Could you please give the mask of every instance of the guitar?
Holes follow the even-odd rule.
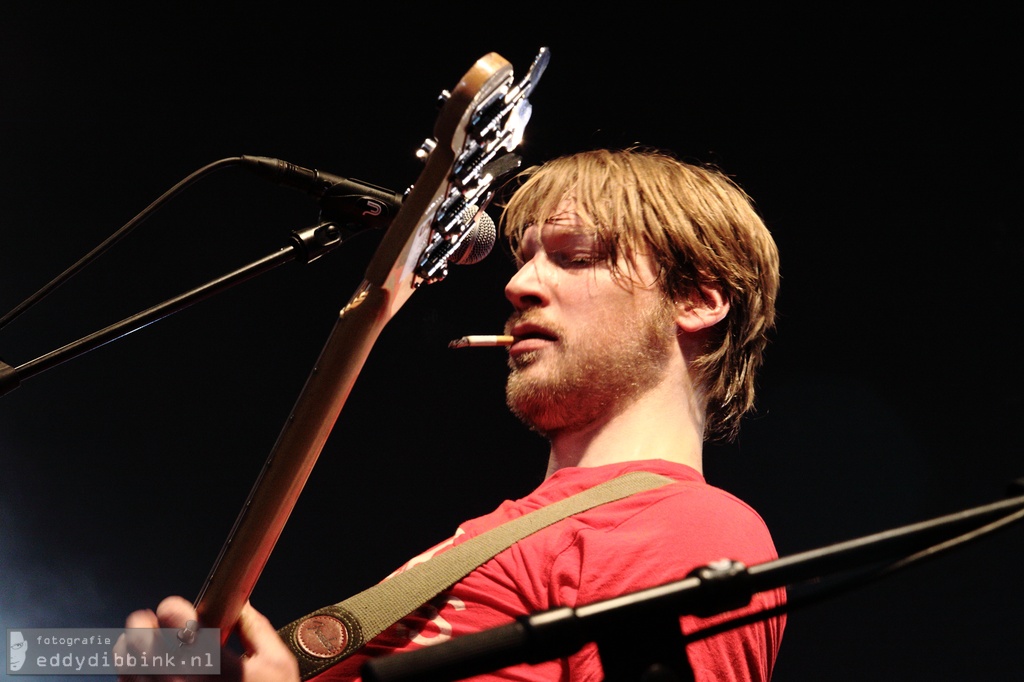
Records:
[[[195,603],[202,626],[220,628],[223,644],[250,595],[317,460],[374,343],[385,325],[420,286],[440,281],[447,275],[449,260],[467,245],[473,221],[493,197],[495,181],[520,163],[514,152],[532,113],[528,98],[547,65],[550,52],[542,47],[525,76],[516,83],[511,65],[497,53],[486,54],[463,76],[453,90],[442,94],[443,104],[432,134],[416,154],[426,163],[367,267],[364,279],[342,310],[330,335],[203,586]]]

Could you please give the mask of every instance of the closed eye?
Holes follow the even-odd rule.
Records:
[[[604,256],[593,249],[589,249],[584,251],[566,250],[568,251],[557,251],[549,253],[549,257],[558,266],[566,269],[587,268],[591,267],[605,259]]]

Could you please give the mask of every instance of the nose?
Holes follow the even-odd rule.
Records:
[[[505,296],[512,304],[515,309],[520,311],[533,307],[546,305],[549,301],[547,289],[542,278],[538,261],[536,256],[521,267],[510,279],[505,287]]]

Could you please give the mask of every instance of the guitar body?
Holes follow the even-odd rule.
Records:
[[[197,599],[196,606],[203,627],[218,627],[225,642],[263,569],[380,332],[419,286],[441,280],[447,273],[448,260],[467,237],[472,220],[489,203],[497,170],[518,166],[506,160],[519,142],[530,114],[529,95],[547,64],[548,52],[542,48],[523,81],[514,84],[511,65],[493,52],[477,61],[447,96],[434,128],[434,137],[424,145],[425,166],[368,265],[363,281],[341,312],[301,393]]]

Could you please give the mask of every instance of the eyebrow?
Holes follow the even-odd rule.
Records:
[[[547,239],[553,239],[558,240],[585,237],[594,239],[598,246],[601,242],[599,232],[587,226],[580,215],[574,211],[563,211],[547,217],[543,222],[532,221],[525,225],[520,234],[512,254],[517,265],[524,264],[523,252],[531,250],[525,246],[533,240],[540,249],[548,250]],[[526,239],[527,230],[533,230],[533,239]],[[557,248],[553,251],[563,251],[565,248]]]

